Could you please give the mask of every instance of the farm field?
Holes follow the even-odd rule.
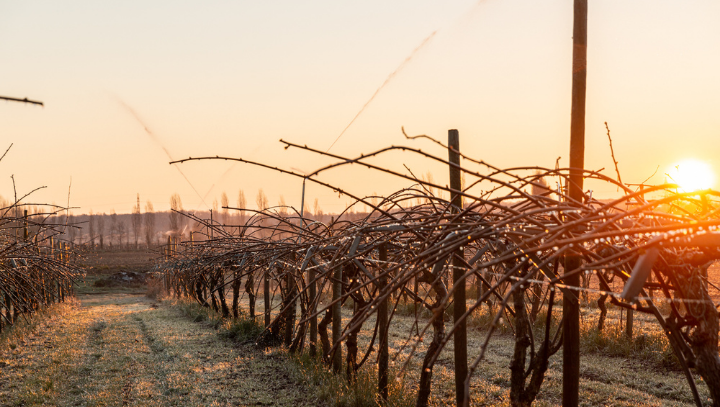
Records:
[[[267,353],[251,346],[237,346],[219,339],[213,329],[190,321],[176,308],[163,306],[141,295],[117,294],[81,295],[78,301],[59,310],[58,314],[38,324],[32,333],[11,346],[5,347],[0,354],[0,406],[50,405],[63,406],[146,406],[273,405],[284,406],[316,404],[312,394],[293,377],[292,364],[274,352]]]
[[[105,291],[97,292],[93,283],[110,275],[144,267],[141,253],[127,252],[87,256],[86,263],[91,270],[84,283],[77,286],[78,300],[68,304],[57,305],[54,312],[40,320],[29,335],[0,344],[0,405],[86,405],[90,406],[135,405],[328,405],[332,400],[322,399],[319,390],[305,379],[303,372],[283,348],[260,349],[252,345],[235,343],[221,338],[211,324],[194,321],[182,312],[181,304],[173,299],[157,301],[144,296],[145,286],[100,287]],[[589,352],[581,358],[580,397],[584,405],[694,405],[682,372],[637,359],[605,356],[600,352]],[[514,342],[512,332],[497,335],[492,341],[486,360],[472,382],[473,405],[508,405],[509,374],[508,363]],[[454,395],[452,376],[452,342],[441,355],[436,367],[431,405],[451,405]],[[560,405],[562,356],[558,354],[551,358],[545,385],[534,405],[547,406]],[[414,315],[395,315],[389,335],[392,360],[413,329]],[[411,396],[418,383],[413,374],[421,362],[421,357],[414,357],[403,381]],[[469,329],[469,356],[474,358],[484,334],[480,328]],[[637,335],[653,329],[651,320],[640,317],[636,320]],[[612,329],[619,321],[618,309],[611,309],[608,316],[608,329]],[[373,330],[365,328],[358,337],[360,345],[368,342]],[[595,322],[594,309],[583,308],[583,318]],[[343,307],[343,323],[349,322],[351,310]],[[699,381],[700,394],[707,400],[707,388]],[[403,358],[399,357],[390,367],[395,371]],[[246,298],[241,298],[241,306],[247,307]],[[365,326],[374,327],[374,317]],[[261,299],[257,305],[260,310],[264,305]]]
[[[134,251],[108,252],[85,253],[82,263],[87,267],[88,275],[76,286],[77,300],[54,306],[51,311],[32,320],[24,335],[10,335],[0,342],[0,406],[54,405],[59,406],[134,406],[316,405],[313,395],[298,380],[295,365],[275,352],[265,352],[253,346],[234,344],[220,339],[212,327],[194,322],[183,314],[180,309],[148,298],[146,285],[118,280],[117,284],[95,286],[97,281],[115,281],[112,276],[147,271],[152,254]]]
[[[720,2],[665,0],[647,8],[636,2],[483,2],[233,2],[152,4],[81,2],[69,8],[41,0],[44,6],[6,1],[0,8],[6,40],[0,43],[3,77],[12,78],[0,91],[2,123],[0,206],[0,406],[326,406],[330,407],[533,406],[720,406],[720,163],[713,153],[719,151],[720,57],[706,50],[720,48]]]
[[[661,356],[648,357],[635,357],[607,355],[604,349],[590,349],[593,345],[591,340],[586,340],[581,356],[580,379],[580,395],[581,405],[590,406],[602,405],[611,406],[694,406],[692,395],[682,372],[672,365],[672,361],[666,365],[658,362]],[[481,368],[475,372],[471,385],[472,405],[487,406],[509,406],[510,371],[508,364],[513,355],[514,338],[511,328],[506,324],[499,334],[495,335],[491,341]],[[395,315],[389,328],[389,340],[391,371],[402,377],[404,389],[410,398],[401,405],[415,406],[419,370],[426,350],[422,345],[417,348],[407,367],[407,375],[398,374],[399,367],[405,362],[414,341],[407,342],[417,330],[414,315]],[[454,405],[453,354],[454,348],[451,340],[440,354],[435,367],[430,405]],[[562,406],[562,352],[550,357],[550,364],[542,390],[533,406]],[[663,336],[652,317],[635,313],[635,337],[657,338]],[[468,355],[471,361],[477,356],[487,331],[482,327],[471,321],[468,332]],[[625,314],[621,315],[618,308],[610,306],[605,331],[622,339]],[[591,304],[582,308],[583,331],[587,335],[597,322],[598,310]],[[372,336],[375,318],[371,316],[358,336],[359,349],[367,348]],[[700,377],[695,376],[700,394],[710,404],[708,390]],[[343,306],[342,311],[343,325],[348,324],[352,317],[352,308]],[[373,366],[378,353],[372,352],[367,365]],[[425,315],[419,318],[421,331],[428,320]],[[446,329],[450,329],[453,324],[449,321],[445,321]],[[264,304],[261,299],[256,305],[260,310]],[[240,300],[241,305],[247,306],[247,301]]]

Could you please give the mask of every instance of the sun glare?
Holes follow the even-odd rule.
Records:
[[[712,188],[715,181],[714,173],[710,165],[704,162],[696,160],[686,160],[672,166],[667,174],[669,177],[668,182],[677,184],[683,192],[692,192]]]

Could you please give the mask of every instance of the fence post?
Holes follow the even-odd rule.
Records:
[[[314,268],[310,268],[308,275],[310,303],[310,307],[309,314],[311,315],[315,314],[317,306],[316,304],[317,296],[317,286],[315,281],[316,277],[316,272]],[[310,355],[315,357],[317,350],[317,339],[318,333],[317,316],[312,316],[310,320],[310,331],[309,335],[310,343]]]
[[[378,308],[379,341],[378,360],[378,391],[383,400],[387,401],[389,395],[388,388],[388,364],[389,354],[388,331],[388,299],[386,298],[379,303]],[[384,265],[387,260],[387,243],[382,243],[379,247],[379,254],[380,266],[378,269],[380,274],[384,273],[386,268]],[[383,296],[383,291],[387,285],[387,277],[383,276],[378,279],[378,292]]]
[[[569,196],[574,201],[581,202],[583,197],[584,142],[585,136],[585,121],[587,58],[587,24],[588,0],[574,0],[573,45],[571,107],[570,162],[570,170],[568,186]],[[579,381],[580,371],[579,338],[580,319],[579,314],[579,295],[563,295],[563,407],[574,407],[579,405]],[[565,267],[566,273],[574,270],[581,266],[581,258],[571,254],[566,258]],[[565,278],[563,282],[569,286],[579,287],[579,276],[577,273],[572,276]]]
[[[334,279],[332,289],[332,299],[333,303],[332,308],[332,333],[333,343],[335,347],[335,351],[332,358],[333,370],[337,373],[341,372],[342,368],[342,347],[340,341],[342,327],[341,304],[340,299],[342,295],[342,267],[336,265],[334,272]]]
[[[285,323],[284,342],[288,348],[291,346],[292,342],[296,316],[297,297],[296,296],[297,292],[294,279],[291,273],[292,268],[288,266],[286,270],[285,278],[286,282],[286,300],[289,307],[284,318]]]
[[[28,212],[26,208],[24,211],[23,222],[24,220],[23,237],[26,242],[27,241],[29,236],[28,223]]]
[[[454,298],[453,315],[456,326],[454,334],[454,352],[456,399],[456,405],[469,405],[469,395],[466,391],[465,382],[468,370],[467,359],[467,333],[465,320],[458,322],[466,311],[466,283],[464,277],[464,269],[460,260],[454,254],[451,261],[453,272]],[[462,209],[462,197],[459,192],[462,192],[459,147],[459,134],[457,129],[450,129],[448,133],[449,170],[451,202],[451,212],[457,215]]]
[[[265,324],[265,328],[269,327],[271,321],[270,299],[270,287],[269,274],[270,270],[268,268],[263,275],[264,279],[264,306]]]
[[[627,309],[626,320],[626,328],[625,332],[626,336],[630,339],[632,339],[633,335],[633,324],[634,314],[633,309]]]

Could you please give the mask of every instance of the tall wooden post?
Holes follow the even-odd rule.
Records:
[[[341,304],[340,298],[342,297],[342,267],[336,266],[334,271],[332,291],[332,299],[333,303],[332,308],[332,337],[335,350],[332,359],[333,370],[337,373],[341,372],[342,368],[342,347],[340,341],[342,327]]]
[[[311,315],[315,314],[317,307],[316,300],[317,302],[317,293],[316,272],[314,268],[311,268],[308,273],[309,292],[310,300],[310,307],[309,314]],[[315,357],[317,350],[318,329],[317,322],[317,316],[311,317],[309,327],[310,355]]]
[[[582,202],[583,190],[584,149],[585,127],[586,85],[587,67],[587,22],[588,0],[574,0],[573,49],[572,74],[571,119],[570,152],[569,196],[572,201]],[[563,295],[563,407],[577,406],[579,402],[579,378],[580,374],[579,351],[579,329],[580,325],[579,310],[579,295]],[[566,258],[565,267],[565,273],[577,269],[581,264],[580,257],[571,255]],[[580,282],[579,273],[564,279],[564,283],[570,286],[578,287]]]
[[[288,349],[291,345],[295,326],[297,297],[297,291],[294,279],[289,268],[288,268],[285,274],[286,294],[286,300],[289,307],[284,318],[285,322],[284,342]]]
[[[28,212],[26,208],[24,211],[23,222],[24,220],[23,237],[26,242],[27,241],[29,237],[28,220]]]
[[[388,386],[389,349],[388,336],[388,299],[386,298],[379,303],[378,308],[379,341],[378,358],[378,391],[383,400],[387,400],[389,395]],[[387,243],[382,243],[379,248],[379,258],[380,262],[379,273],[381,274],[385,272],[385,265],[387,261]],[[387,277],[380,277],[378,280],[378,290],[382,294],[387,285]]]
[[[466,311],[466,285],[464,277],[464,269],[460,260],[453,256],[452,261],[454,293],[454,305],[453,309],[454,321],[457,326],[454,335],[454,358],[455,368],[456,402],[457,406],[469,404],[469,395],[466,391],[465,382],[468,373],[467,356],[467,334],[465,321],[457,323]],[[449,172],[451,195],[451,211],[456,214],[462,210],[461,182],[459,146],[459,132],[452,128],[448,133]]]
[[[271,320],[270,297],[270,284],[269,275],[270,269],[267,269],[263,276],[264,280],[263,282],[264,284],[263,288],[264,290],[264,308],[265,328],[269,327]]]

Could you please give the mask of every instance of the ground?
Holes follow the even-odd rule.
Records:
[[[124,271],[135,271],[146,266],[143,262],[133,265],[106,263],[102,265],[90,258],[90,274],[79,290],[78,301],[57,307],[54,311],[38,318],[30,333],[0,346],[0,406],[50,405],[55,406],[288,406],[317,405],[316,401],[299,379],[292,363],[283,356],[248,345],[238,345],[219,338],[216,330],[206,324],[194,322],[169,302],[158,302],[146,297],[142,286],[94,287],[94,282]],[[110,260],[122,257],[111,253],[101,256]]]
[[[100,252],[82,259],[89,275],[77,287],[78,301],[58,307],[47,315],[34,318],[34,326],[20,337],[0,344],[0,406],[56,405],[61,406],[149,405],[153,406],[258,405],[318,405],[318,391],[306,383],[297,366],[282,349],[263,350],[250,345],[239,345],[220,338],[216,329],[206,323],[193,321],[172,301],[158,301],[146,297],[147,288],[144,284],[126,283],[113,286],[95,282],[112,280],[112,276],[133,272],[145,273],[151,269],[151,254]],[[692,398],[681,372],[631,358],[611,357],[598,352],[591,352],[581,357],[581,402],[585,405],[692,405]],[[507,405],[509,366],[512,344],[512,334],[504,334],[492,340],[485,360],[479,367],[471,383],[474,405]],[[431,401],[436,405],[448,405],[453,401],[452,348],[451,343],[440,358],[436,367]],[[552,358],[546,380],[536,405],[559,405],[561,401],[561,358],[559,354]],[[396,315],[390,330],[391,353],[407,354],[408,348],[402,346],[411,330],[413,318]],[[477,354],[484,331],[471,329],[469,339],[471,358]],[[416,388],[417,356],[404,378],[407,388]],[[607,324],[611,326],[622,321],[616,310],[611,310]],[[361,344],[369,340],[371,329],[362,331],[359,339]],[[697,381],[703,400],[708,400],[706,385]],[[583,311],[584,318],[594,321],[591,307]],[[645,318],[638,315],[638,335]],[[392,364],[396,369],[402,362],[402,355]],[[343,309],[344,320],[350,317],[350,309]],[[368,327],[375,326],[372,320],[367,322]]]
[[[288,363],[283,357],[249,346],[235,346],[219,338],[211,327],[203,326],[188,319],[177,308],[157,303],[141,295],[106,294],[81,297],[78,304],[65,307],[62,312],[44,321],[18,346],[0,355],[0,405],[114,406],[130,406],[287,405],[314,405],[312,396],[304,393],[300,383],[291,379],[292,371],[286,371]]]

